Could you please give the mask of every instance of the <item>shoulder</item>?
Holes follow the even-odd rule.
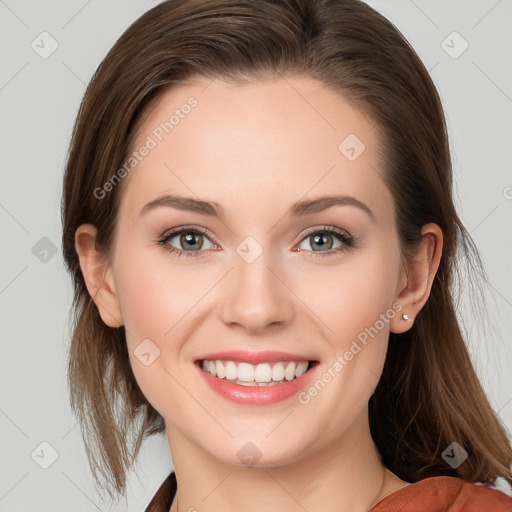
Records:
[[[410,484],[387,496],[371,509],[371,512],[394,512],[398,510],[405,512],[512,512],[512,499],[501,491],[478,484],[467,482],[459,478],[444,476],[432,477]]]

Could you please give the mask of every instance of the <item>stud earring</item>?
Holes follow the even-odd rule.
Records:
[[[403,314],[402,317],[404,320],[409,321],[410,321],[410,318],[407,314]]]

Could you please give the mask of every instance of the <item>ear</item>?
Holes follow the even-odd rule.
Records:
[[[403,333],[412,327],[414,319],[426,302],[430,294],[433,281],[441,259],[443,243],[443,236],[441,228],[436,224],[430,223],[423,226],[422,231],[422,239],[415,255],[406,261],[402,271],[401,283],[398,290],[397,300],[403,307],[392,320],[390,326],[391,331],[395,333]],[[403,315],[409,317],[404,320]]]
[[[79,258],[79,263],[88,291],[95,303],[102,319],[105,324],[111,327],[119,327],[123,325],[122,316],[118,300],[115,289],[112,271],[106,256],[98,251],[96,244],[97,228],[91,224],[83,224],[76,230],[75,237],[75,248]]]

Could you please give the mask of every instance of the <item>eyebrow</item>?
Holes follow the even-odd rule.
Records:
[[[159,197],[147,203],[142,209],[139,216],[160,207],[168,207],[197,213],[214,217],[225,218],[227,213],[222,206],[215,202],[210,202],[174,194],[167,194]],[[286,215],[295,216],[303,216],[323,211],[334,206],[352,206],[360,209],[369,215],[371,219],[375,221],[375,216],[371,209],[365,204],[359,200],[351,196],[343,195],[336,195],[332,196],[326,196],[308,200],[303,200],[296,203],[291,206]]]

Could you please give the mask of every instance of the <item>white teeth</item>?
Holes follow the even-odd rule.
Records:
[[[301,376],[307,371],[309,363],[306,361],[301,361],[297,366],[295,372],[295,377],[297,377],[297,378]]]
[[[285,376],[286,380],[290,381],[294,379],[295,375],[295,363],[291,362],[286,366],[285,372]]]
[[[238,369],[235,363],[231,361],[228,361],[225,366],[225,378],[229,380],[234,380],[238,379]]]
[[[265,363],[263,364],[259,364],[256,368],[255,372],[254,373],[254,380],[259,383],[270,382],[272,379],[272,370],[269,364]]]
[[[220,379],[228,380],[241,385],[254,386],[260,386],[273,385],[285,381],[291,381],[302,376],[307,370],[309,365],[309,361],[289,362],[263,363],[255,365],[243,362],[225,361],[218,360],[212,361],[203,360],[202,365],[203,370]]]
[[[225,377],[225,368],[223,364],[219,361],[217,361],[216,364],[216,376],[221,379]]]
[[[238,380],[240,380],[244,382],[253,382],[254,380],[254,373],[255,373],[253,365],[246,363],[239,363],[238,368]]]
[[[277,363],[273,366],[272,371],[272,379],[275,381],[282,381],[284,378],[284,367],[283,363]]]

